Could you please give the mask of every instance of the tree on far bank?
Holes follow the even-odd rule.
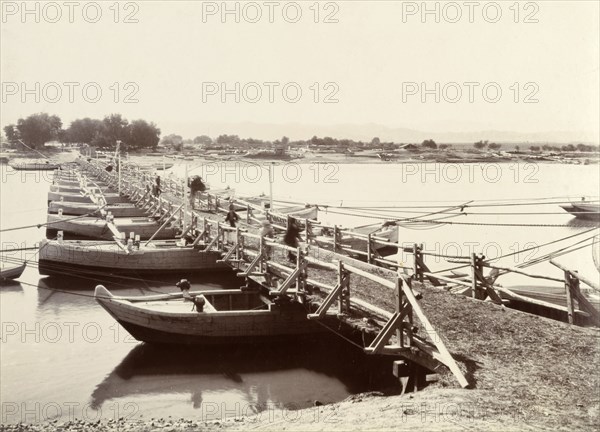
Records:
[[[183,140],[182,136],[174,134],[170,134],[162,138],[161,143],[163,145],[167,147],[171,148],[176,151],[181,151],[183,148]]]
[[[14,124],[9,124],[3,128],[7,141],[11,144],[15,144],[17,143],[19,138],[20,138],[18,130]]]
[[[88,118],[74,120],[64,132],[62,141],[70,143],[78,143],[91,144],[98,134],[102,133],[103,123],[101,120]]]
[[[488,146],[488,140],[484,141],[481,140],[477,142],[472,145],[478,150],[481,150]]]
[[[160,139],[160,129],[153,123],[149,123],[146,121],[141,119],[131,122],[128,128],[128,135],[125,141],[128,148],[134,150],[146,148],[156,149]]]
[[[24,119],[19,119],[16,127],[20,139],[28,146],[34,148],[42,148],[46,142],[52,141],[58,139],[59,132],[62,127],[62,121],[58,116],[45,113],[39,113],[37,114],[33,114]]]
[[[489,144],[488,145],[488,149],[492,150],[496,150],[500,149],[502,145],[500,144],[495,143],[491,143]]]
[[[213,141],[211,140],[213,139],[206,135],[202,135],[195,137],[193,141],[194,144],[207,145],[211,145]]]
[[[421,144],[422,147],[430,149],[437,149],[437,145],[434,140],[430,139],[428,140],[424,140]]]

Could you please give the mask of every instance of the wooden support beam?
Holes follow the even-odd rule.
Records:
[[[494,303],[498,304],[502,304],[502,300],[491,284],[487,281],[483,275],[480,267],[475,269],[475,275],[479,282],[484,288],[487,294]]]
[[[441,356],[440,360],[447,366],[457,379],[460,385],[464,388],[470,385],[440,337],[438,336],[436,331],[422,310],[419,304],[406,280],[405,281],[406,283],[402,284],[402,290],[408,301],[411,305],[414,312],[423,325],[433,341]]]
[[[235,245],[234,247],[233,245],[225,254],[221,260],[217,260],[217,263],[227,263],[229,262],[231,257],[235,251],[236,249]]]
[[[326,314],[329,308],[339,296],[341,291],[344,287],[338,283],[329,293],[319,307],[314,313],[306,315],[308,319],[322,319]]]
[[[278,290],[272,290],[270,291],[270,295],[285,295],[287,291],[291,286],[291,285],[295,283],[300,272],[300,271],[299,267],[293,270],[293,271],[283,283],[279,288]]]
[[[237,273],[237,276],[244,277],[249,275],[254,269],[260,261],[261,257],[261,254],[257,254],[255,258],[251,261],[247,268],[243,272]],[[262,271],[261,274],[263,274]]]

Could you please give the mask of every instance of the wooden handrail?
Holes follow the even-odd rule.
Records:
[[[599,286],[597,282],[595,282],[588,278],[582,275],[578,272],[567,268],[563,265],[553,260],[550,260],[550,263],[555,266],[562,270],[570,273],[579,280],[592,288],[597,291],[600,292],[600,284]]]

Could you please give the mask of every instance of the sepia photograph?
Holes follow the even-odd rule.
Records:
[[[0,432],[365,431],[596,431],[600,429],[600,4],[597,0],[400,1],[394,0],[201,1],[194,0],[0,1]]]

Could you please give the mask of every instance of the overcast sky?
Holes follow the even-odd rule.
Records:
[[[490,130],[536,132],[561,131],[598,137],[599,101],[599,1],[519,2],[498,2],[500,9],[486,2],[476,2],[472,10],[462,2],[449,4],[429,2],[427,7],[439,10],[439,23],[434,13],[422,16],[421,2],[365,1],[312,2],[228,3],[229,9],[239,8],[239,24],[234,13],[222,16],[222,2],[121,2],[118,17],[112,2],[102,3],[99,9],[87,2],[77,2],[72,11],[60,1],[49,6],[41,2],[29,2],[32,13],[23,15],[21,2],[3,2],[1,31],[2,127],[34,112],[57,113],[66,125],[74,119],[118,112],[130,120],[141,118],[155,122],[167,133],[195,134],[190,125],[208,125],[214,136],[222,123],[317,124],[379,125],[436,132]],[[240,83],[239,104],[230,93],[222,103],[220,84],[235,92],[235,82]],[[433,92],[422,101],[420,83]],[[74,101],[70,103],[68,82],[72,83]],[[63,95],[56,94],[53,82],[59,83]],[[82,88],[87,84],[88,100],[83,99]],[[281,92],[287,82],[288,101]],[[23,94],[22,82],[33,94]],[[273,89],[273,102],[269,102],[269,89]],[[102,89],[102,96],[96,97],[96,88]],[[36,23],[36,3],[40,22]],[[125,103],[127,95],[135,103]],[[41,83],[37,96],[35,83]]]

